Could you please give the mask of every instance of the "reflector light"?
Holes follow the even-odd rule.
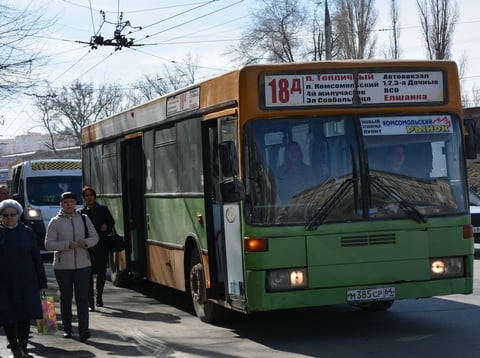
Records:
[[[468,225],[463,227],[463,238],[473,238],[473,229],[472,225]]]
[[[262,252],[267,251],[267,239],[263,238],[253,238],[245,237],[244,240],[244,248],[245,252]]]

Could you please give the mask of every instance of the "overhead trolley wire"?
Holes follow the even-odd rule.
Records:
[[[87,51],[88,52],[76,61],[69,67],[63,72],[53,80],[51,82],[53,83],[57,81],[58,79],[64,75],[69,71],[76,65],[81,61],[89,54],[91,53],[91,50]]]
[[[142,26],[142,28],[135,31],[130,32],[130,34],[141,31],[164,22],[185,14],[198,9],[212,3],[218,1],[216,0],[211,0],[209,1],[201,4],[192,8],[173,15],[151,24],[146,26]]]
[[[236,2],[221,8],[208,13],[189,20],[184,22],[157,32],[149,35],[147,35],[143,38],[138,40],[140,41],[157,35],[168,31],[185,25],[193,22],[211,15],[229,8],[234,6],[244,1],[245,0],[240,0]]]

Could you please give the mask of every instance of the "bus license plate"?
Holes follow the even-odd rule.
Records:
[[[361,289],[355,290],[351,290],[347,291],[347,302],[363,302],[380,301],[391,300],[395,299],[395,287],[381,287],[383,288]]]

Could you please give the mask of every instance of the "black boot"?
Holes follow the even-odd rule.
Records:
[[[99,307],[103,307],[103,299],[102,297],[106,278],[104,274],[102,275],[98,274],[97,276],[96,283],[96,294],[97,306]]]
[[[89,307],[89,311],[95,311],[94,293],[93,290],[93,273],[90,277],[88,295]]]
[[[10,357],[17,358],[29,358],[34,356],[28,354],[26,350],[22,349],[22,348],[18,343],[12,350],[12,356]]]
[[[25,352],[27,351],[20,348],[19,348],[13,352],[13,357],[16,358],[33,358],[33,356],[28,354],[29,353]]]

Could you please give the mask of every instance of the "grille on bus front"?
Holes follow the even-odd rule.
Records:
[[[341,243],[342,247],[360,246],[381,245],[394,244],[396,243],[396,239],[394,234],[390,234],[386,235],[377,235],[357,236],[343,237]]]

